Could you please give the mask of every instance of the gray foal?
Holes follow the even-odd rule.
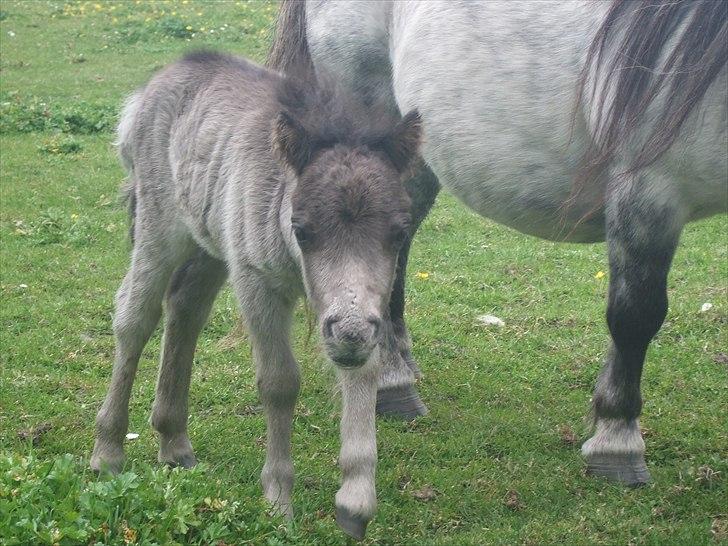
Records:
[[[261,477],[265,497],[290,518],[293,471],[290,442],[294,406],[299,390],[299,372],[288,335],[295,302],[305,292],[318,318],[325,351],[336,366],[343,399],[340,464],[344,478],[336,496],[337,522],[350,535],[361,539],[376,507],[374,475],[376,462],[375,411],[380,341],[387,336],[388,307],[399,250],[408,237],[410,200],[402,183],[418,153],[421,129],[416,111],[398,120],[364,110],[328,85],[286,77],[239,58],[199,51],[165,68],[126,102],[118,129],[118,148],[129,177],[128,194],[132,212],[133,250],[129,269],[117,294],[114,327],[116,350],[110,387],[96,420],[97,434],[90,466],[97,470],[119,471],[123,464],[123,442],[128,426],[128,402],[139,358],[165,307],[163,351],[151,421],[160,438],[159,461],[189,467],[197,463],[187,432],[189,383],[196,341],[222,284],[229,276],[250,334],[258,388],[267,418],[267,454]]]

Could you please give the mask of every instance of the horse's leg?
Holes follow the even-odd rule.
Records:
[[[410,237],[399,252],[397,269],[389,306],[390,326],[385,328],[381,350],[382,359],[378,386],[376,410],[378,414],[409,420],[427,413],[427,408],[421,400],[413,382],[422,375],[411,353],[411,340],[404,321],[405,289],[406,270],[411,241],[417,229],[431,208],[440,189],[437,179],[430,169],[423,165],[422,170],[407,182],[407,188],[412,200],[412,225]]]
[[[203,250],[198,248],[197,253],[174,272],[166,294],[164,342],[154,404],[150,421],[160,436],[159,461],[190,468],[197,463],[187,434],[188,396],[193,360],[197,339],[208,317],[216,296],[227,275],[224,263],[212,257]]]
[[[291,500],[294,478],[294,471],[291,453],[291,438],[294,409],[300,386],[300,375],[297,363],[292,353],[289,336],[294,301],[268,288],[265,282],[253,270],[233,274],[232,279],[246,323],[251,343],[256,372],[256,380],[259,394],[267,419],[266,459],[261,475],[261,481],[265,498],[281,513],[288,518],[294,517]]]
[[[680,199],[660,189],[659,180],[646,174],[627,181],[613,191],[608,200],[606,214],[610,269],[609,295],[607,317],[612,343],[593,396],[593,409],[596,427],[595,435],[581,447],[589,474],[602,476],[631,485],[643,484],[650,479],[644,458],[645,445],[641,436],[638,419],[642,405],[640,382],[644,359],[650,341],[660,328],[667,311],[667,278],[671,262],[684,221],[677,207]]]
[[[141,353],[161,317],[163,296],[173,270],[184,257],[180,241],[168,241],[161,236],[152,240],[136,240],[132,254],[131,267],[127,273],[116,296],[116,309],[113,323],[116,345],[111,381],[103,404],[96,417],[96,439],[90,463],[93,470],[119,472],[124,460],[123,443],[128,427],[128,406],[131,390]]]
[[[336,495],[336,519],[339,526],[348,534],[358,540],[364,539],[367,524],[374,515],[376,508],[375,473],[377,458],[375,419],[377,372],[376,362],[373,358],[360,369],[338,369],[338,375],[342,393],[341,444],[339,463],[342,473],[342,484]]]

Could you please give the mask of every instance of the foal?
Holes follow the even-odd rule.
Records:
[[[344,479],[336,496],[337,522],[348,534],[361,539],[376,507],[374,478],[376,461],[375,414],[378,352],[399,250],[407,237],[410,205],[402,180],[417,153],[421,131],[419,116],[413,111],[398,122],[357,109],[334,89],[297,81],[238,58],[200,51],[165,68],[126,102],[118,129],[118,146],[129,180],[133,243],[131,265],[117,294],[114,322],[116,349],[110,388],[96,419],[96,440],[90,466],[118,472],[123,464],[123,441],[127,430],[129,397],[140,354],[159,320],[164,300],[166,315],[163,350],[151,422],[160,437],[159,461],[188,467],[197,463],[187,433],[189,383],[196,341],[223,281],[229,276],[250,334],[259,392],[267,418],[267,454],[261,477],[265,497],[287,516],[292,517],[291,496],[293,473],[290,446],[293,411],[299,388],[299,370],[290,347],[289,332],[294,303],[305,292],[317,316],[326,354],[336,365],[343,398],[340,463]]]

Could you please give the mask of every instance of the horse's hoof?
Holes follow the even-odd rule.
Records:
[[[376,413],[381,416],[390,417],[409,421],[427,414],[428,410],[422,401],[415,387],[411,384],[396,387],[383,389],[377,391]]]
[[[336,507],[336,523],[346,534],[358,541],[364,540],[368,521],[351,513],[348,509],[340,507]]]
[[[587,475],[607,478],[611,481],[621,483],[630,487],[637,487],[642,486],[650,481],[650,475],[645,462],[643,454],[600,454],[587,457]]]

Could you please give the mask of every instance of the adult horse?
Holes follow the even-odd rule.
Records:
[[[634,485],[649,480],[638,421],[642,406],[640,380],[647,347],[667,314],[666,278],[682,228],[687,222],[725,211],[728,198],[728,148],[727,113],[728,3],[714,0],[508,1],[471,2],[458,0],[355,2],[283,0],[269,64],[282,70],[308,68],[332,73],[369,103],[381,102],[402,113],[417,108],[422,117],[426,138],[422,153],[428,168],[411,182],[419,219],[426,214],[439,183],[478,213],[521,231],[547,239],[577,242],[607,241],[610,269],[607,316],[612,342],[592,399],[596,433],[582,447],[589,472]],[[407,339],[401,316],[404,279],[399,278],[392,297],[391,314],[398,337]],[[391,358],[379,389],[412,374],[403,359]],[[400,254],[400,278],[404,273],[407,250]]]

